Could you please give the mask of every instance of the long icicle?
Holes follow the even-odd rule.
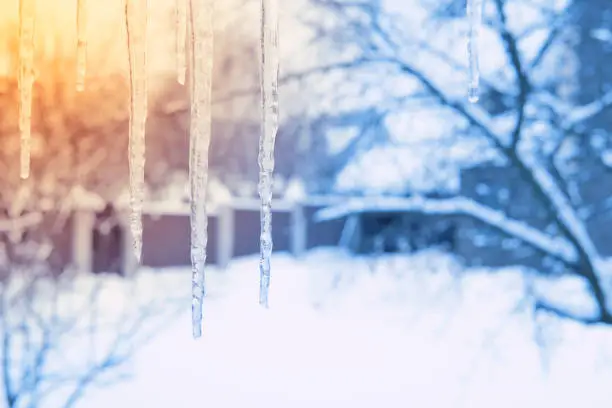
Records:
[[[478,42],[482,23],[483,13],[483,0],[467,0],[467,8],[466,12],[469,26],[468,43],[469,73],[469,79],[468,98],[469,102],[474,103],[478,102],[479,98],[480,73],[479,62],[480,54]]]
[[[268,297],[270,281],[271,257],[273,245],[272,238],[272,206],[274,158],[274,149],[279,120],[278,82],[279,66],[278,0],[261,0],[261,72],[260,77],[262,112],[262,127],[259,145],[259,155],[258,159],[260,172],[259,177],[259,192],[261,204],[260,265],[260,283],[259,304],[268,308]]]
[[[190,0],[189,6],[190,20],[190,27],[191,64],[189,72],[191,84],[191,99],[189,176],[190,180],[191,208],[190,216],[191,228],[192,295],[192,329],[193,337],[198,339],[202,334],[202,305],[205,294],[205,268],[208,237],[208,217],[206,209],[208,176],[208,161],[212,121],[211,116],[213,53],[213,0]]]
[[[147,36],[148,0],[126,0],[126,22],[128,41],[130,84],[130,113],[129,136],[129,163],[130,185],[130,225],[133,241],[133,247],[137,261],[140,262],[142,250],[142,212],[145,190],[144,174],[145,160],[145,132],[147,117],[147,47],[146,34]]]
[[[179,84],[184,85],[186,76],[186,47],[187,25],[187,0],[175,0],[175,4],[176,22],[175,26],[176,32],[176,50],[177,80]]]
[[[76,82],[76,90],[80,92],[84,91],[87,63],[87,0],[77,0],[77,50],[76,75],[77,73]]]
[[[27,179],[30,174],[31,144],[31,130],[32,114],[34,71],[34,35],[36,14],[35,0],[20,0],[19,21],[20,26],[19,39],[19,75],[18,79],[19,87],[19,119],[20,141],[20,178]]]

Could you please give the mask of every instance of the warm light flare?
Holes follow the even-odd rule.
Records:
[[[126,36],[123,10],[124,0],[110,0],[105,2],[81,0],[28,0],[32,5],[36,22],[34,36],[34,58],[36,62],[41,59],[70,58],[74,59],[74,69],[62,73],[66,80],[70,80],[79,89],[84,84],[85,54],[91,68],[100,73],[120,70],[126,72],[127,66]],[[19,5],[21,0],[10,1],[0,4],[0,30],[2,34],[0,42],[0,75],[9,75],[18,65],[18,56],[15,52],[14,42],[19,38]],[[95,35],[86,35],[95,31]],[[35,63],[35,72],[38,70]]]
[[[21,145],[20,170],[20,178],[27,179],[30,173],[30,149],[31,139],[32,99],[32,92],[34,77],[34,47],[35,13],[35,0],[21,0],[19,12],[20,14],[19,37],[19,95],[19,126]]]
[[[87,54],[87,17],[88,5],[87,0],[77,0],[77,72],[76,89],[81,92],[84,90],[85,84],[86,69],[87,61],[86,62]]]

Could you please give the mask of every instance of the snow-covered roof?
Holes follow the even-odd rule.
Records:
[[[86,190],[83,186],[78,185],[70,190],[69,198],[72,202],[74,207],[80,209],[95,210],[99,210],[103,209],[106,203],[104,199],[99,195],[93,192]]]
[[[165,187],[158,190],[153,194],[148,194],[143,209],[145,213],[182,214],[188,214],[190,211],[190,196],[188,175],[184,172],[176,171],[170,178]],[[214,212],[218,205],[226,203],[232,200],[232,195],[228,188],[215,177],[210,177],[207,192],[208,212]]]
[[[147,214],[190,214],[188,175],[178,171],[169,176],[169,180],[164,186],[153,191],[145,186],[145,200],[143,206],[143,212]],[[109,202],[95,193],[86,190],[80,186],[76,186],[70,194],[77,208],[99,211]],[[219,204],[226,203],[232,199],[231,192],[218,180],[211,176],[208,187],[208,209],[210,213],[214,212]],[[112,202],[115,207],[121,209],[130,209],[130,187],[126,185]]]
[[[304,183],[301,179],[296,178],[292,178],[288,182],[283,195],[283,199],[288,201],[297,202],[302,201],[307,198],[307,191],[306,187]]]

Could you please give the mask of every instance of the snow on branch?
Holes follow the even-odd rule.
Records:
[[[612,91],[606,93],[600,98],[583,106],[573,107],[571,112],[566,119],[565,123],[565,127],[568,128],[572,127],[593,117],[599,114],[608,108],[612,106]]]
[[[483,222],[509,235],[517,238],[539,249],[568,263],[576,263],[578,255],[574,247],[565,239],[552,237],[520,221],[512,219],[502,212],[480,204],[470,199],[463,197],[458,197],[446,199],[429,199],[421,197],[413,198],[381,198],[356,200],[343,204],[322,209],[315,214],[315,220],[319,222],[337,219],[356,213],[362,213],[367,211],[388,212],[409,211],[440,215],[465,215]]]
[[[553,315],[559,318],[579,322],[585,325],[592,325],[604,323],[610,323],[609,318],[610,317],[597,315],[589,315],[577,313],[569,309],[565,309],[554,305],[542,300],[537,300],[534,306],[535,311],[542,311]]]
[[[612,91],[607,92],[597,99],[584,105],[578,106],[566,102],[549,92],[545,91],[534,95],[534,100],[553,110],[558,115],[564,118],[562,125],[563,130],[568,130],[596,116],[612,106]]]
[[[30,228],[42,222],[42,214],[37,212],[35,213],[30,213],[21,217],[17,218],[7,219],[0,219],[0,233],[8,233],[22,231]]]
[[[550,174],[546,169],[533,160],[529,161],[523,157],[522,163],[531,173],[535,181],[549,199],[559,220],[567,230],[574,238],[576,243],[585,254],[595,265],[599,265],[600,261],[600,257],[597,249],[585,225],[576,213],[571,204]]]

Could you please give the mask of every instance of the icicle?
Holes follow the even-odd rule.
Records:
[[[34,41],[35,19],[36,8],[35,7],[35,0],[20,0],[20,27],[19,40],[20,44],[19,55],[19,123],[21,151],[20,164],[20,175],[22,179],[28,179],[30,172],[32,103],[33,99],[34,67]]]
[[[185,85],[186,69],[186,41],[187,19],[187,0],[175,0],[176,6],[176,54],[177,76],[177,80],[181,85]]]
[[[77,0],[77,69],[76,90],[80,92],[84,91],[86,71],[87,37],[86,33],[87,29],[87,0]]]
[[[147,66],[146,61],[147,55],[146,50],[147,44],[146,40],[148,12],[148,0],[126,0],[126,21],[128,41],[130,81],[130,110],[129,143],[130,200],[130,225],[133,241],[133,245],[137,261],[140,262],[142,247],[142,211],[145,188],[144,177],[145,155],[145,132],[147,116]]]
[[[191,200],[191,251],[192,273],[192,330],[194,339],[200,337],[202,333],[202,304],[205,294],[205,277],[204,270],[206,261],[208,217],[206,210],[208,174],[208,155],[211,136],[211,110],[213,51],[213,0],[190,0],[189,6],[190,18],[190,27],[191,65],[190,69],[191,97],[190,149],[189,167]]]
[[[268,307],[268,296],[270,280],[271,256],[273,244],[272,239],[272,190],[274,163],[274,149],[279,119],[278,84],[279,67],[278,8],[278,0],[261,0],[261,85],[262,107],[262,128],[259,146],[259,167],[260,171],[259,192],[261,204],[260,266],[260,287],[259,302],[263,307]]]
[[[478,102],[479,98],[479,84],[480,80],[479,63],[479,36],[482,23],[483,13],[483,0],[467,0],[467,15],[469,27],[468,46],[469,70],[469,77],[468,100],[472,103]]]

